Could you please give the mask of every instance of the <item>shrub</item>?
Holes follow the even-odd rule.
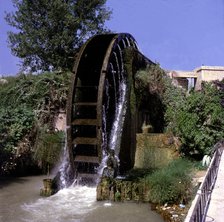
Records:
[[[182,144],[180,150],[183,155],[188,156],[197,157],[201,160],[204,155],[209,155],[211,150],[212,146],[222,138],[224,137],[224,110],[221,104],[221,98],[219,92],[214,85],[208,83],[204,83],[203,90],[199,92],[194,91],[183,100],[176,109],[170,106],[167,110],[166,119],[170,124],[170,128],[174,134],[176,136],[180,138]]]
[[[57,163],[60,157],[62,150],[64,136],[64,132],[63,131],[53,132],[47,132],[46,128],[44,127],[45,128],[41,128],[37,137],[37,140],[35,150],[34,157],[42,167],[45,173],[49,173],[49,169]]]
[[[160,169],[156,171],[152,174],[146,177],[146,183],[149,187],[150,191],[149,194],[149,198],[150,202],[155,203],[161,204],[170,203],[183,203],[187,202],[189,197],[191,185],[191,178],[190,174],[194,166],[188,161],[184,159],[177,159],[170,163],[167,167]]]
[[[1,169],[0,174],[10,173],[16,168],[20,168],[16,162],[18,158],[26,160],[26,163],[33,160],[32,152],[36,142],[38,144],[38,139],[36,134],[38,126],[48,125],[48,129],[52,131],[54,130],[54,119],[60,109],[65,109],[66,105],[68,89],[70,82],[71,72],[53,73],[48,72],[36,75],[27,74],[29,75],[21,74],[14,77],[6,77],[8,83],[0,86],[0,91],[0,158],[0,167]],[[23,143],[23,147],[27,147],[26,152],[22,152],[26,148],[20,149],[19,146]],[[25,154],[29,153],[29,158]]]

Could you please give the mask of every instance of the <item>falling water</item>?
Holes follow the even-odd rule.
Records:
[[[70,184],[70,179],[71,179],[69,175],[70,175],[71,171],[71,166],[69,157],[69,153],[67,147],[67,133],[65,129],[65,140],[63,150],[63,155],[62,153],[60,162],[59,166],[58,171],[59,178],[56,178],[60,180],[58,181],[59,185],[60,190],[61,189],[69,186]]]
[[[103,168],[106,166],[106,162],[108,158],[107,148],[115,150],[115,155],[118,160],[118,155],[120,151],[121,138],[124,120],[127,107],[126,101],[127,89],[127,84],[126,79],[124,75],[124,70],[123,65],[121,48],[118,46],[119,57],[121,61],[121,66],[119,63],[117,53],[113,52],[113,54],[115,61],[115,65],[110,64],[110,72],[112,75],[112,81],[114,97],[115,106],[114,119],[112,124],[112,129],[109,130],[109,135],[107,135],[107,115],[112,115],[108,111],[110,105],[109,84],[108,80],[106,80],[105,89],[104,93],[105,93],[107,99],[105,104],[103,106],[103,125],[102,136],[103,140],[102,143],[103,157],[101,163],[98,170],[98,175],[102,175]]]
[[[119,70],[118,76],[119,80],[118,84],[119,96],[116,102],[115,109],[115,116],[114,121],[112,125],[113,126],[111,132],[109,142],[109,146],[110,148],[115,150],[115,154],[118,155],[120,151],[120,147],[122,131],[123,127],[124,120],[127,107],[126,101],[127,89],[127,85],[126,80],[124,76],[124,69],[123,65],[121,48],[120,48],[118,44],[119,55],[121,60],[121,70]],[[118,68],[119,66],[119,64],[117,55],[115,52],[115,58],[117,66]]]
[[[109,146],[110,148],[115,150],[116,154],[120,153],[119,152],[119,147],[120,145],[122,132],[125,113],[126,111],[126,90],[127,86],[126,85],[125,80],[121,80],[123,81],[120,84],[119,90],[120,92],[120,96],[118,100],[118,102],[116,106],[115,116],[115,120],[114,120],[109,141]]]

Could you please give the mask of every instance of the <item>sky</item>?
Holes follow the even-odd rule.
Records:
[[[117,33],[129,33],[135,38],[142,53],[151,60],[160,64],[163,69],[170,70],[183,70],[190,71],[202,65],[220,66],[224,66],[224,0],[107,0],[106,4],[113,12],[110,20],[106,22],[106,26],[111,30]],[[0,0],[0,75],[16,75],[19,71],[19,59],[13,56],[10,50],[7,46],[7,32],[13,29],[6,24],[4,18],[4,11],[8,12],[13,10],[12,4],[10,0]]]

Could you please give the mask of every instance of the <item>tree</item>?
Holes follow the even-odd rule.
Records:
[[[180,152],[185,155],[194,157],[201,158],[206,154],[211,154],[212,148],[218,141],[224,137],[224,110],[222,104],[221,105],[222,93],[213,84],[209,83],[204,83],[202,91],[198,92],[196,91],[192,91],[191,94],[186,97],[186,99],[181,101],[178,106],[170,107],[167,110],[168,114],[166,119],[170,124],[170,128],[174,134],[176,136],[180,139],[181,143]]]
[[[105,6],[106,0],[23,0],[12,0],[17,11],[9,13],[8,12],[5,18],[9,25],[16,28],[17,32],[9,32],[8,37],[9,45],[13,54],[22,59],[23,68],[32,71],[45,70],[43,71],[62,69],[71,69],[74,56],[77,51],[86,39],[96,34],[103,33],[107,31],[104,27],[104,22],[110,18],[111,11]]]

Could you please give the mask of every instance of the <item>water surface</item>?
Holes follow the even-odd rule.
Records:
[[[56,194],[48,198],[39,196],[39,192],[42,187],[42,182],[43,176],[37,176],[33,177],[26,177],[6,179],[0,178],[0,222],[80,222],[142,222],[140,221],[148,222],[163,222],[162,218],[155,212],[150,210],[149,204],[137,203],[127,203],[105,202],[106,201],[98,202],[96,200],[96,188],[94,187],[77,186],[68,188],[61,190]]]

